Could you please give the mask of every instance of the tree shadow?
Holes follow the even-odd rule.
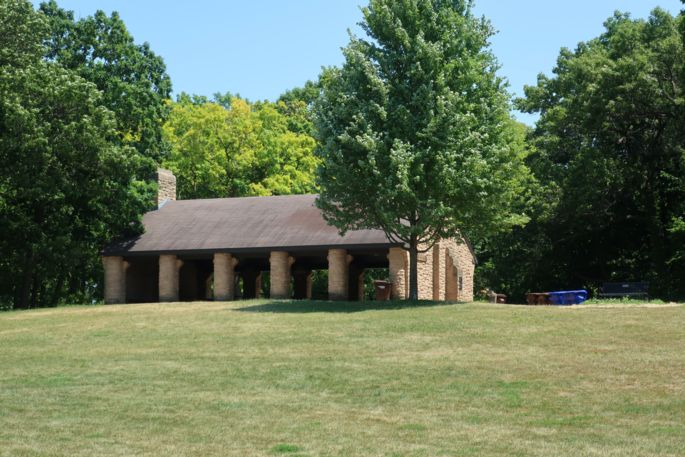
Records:
[[[394,301],[383,301],[339,302],[315,300],[280,300],[265,303],[237,308],[233,311],[259,313],[354,313],[375,310],[398,310],[410,308],[427,308],[432,307],[447,306],[455,304],[454,302],[434,301],[423,300],[419,301],[398,300]]]

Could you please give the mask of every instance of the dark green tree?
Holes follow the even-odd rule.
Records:
[[[147,196],[133,181],[133,177],[146,163],[133,148],[119,145],[114,114],[102,105],[102,96],[96,86],[56,63],[43,60],[42,31],[48,30],[44,16],[35,12],[27,0],[7,0],[0,4],[0,24],[12,24],[2,30],[1,40],[3,44],[0,60],[0,234],[0,301],[9,302],[19,307],[50,305],[67,300],[89,301],[97,297],[101,273],[99,252],[106,241],[119,235],[132,235],[140,230],[139,216],[147,205]]]
[[[136,44],[119,15],[115,11],[110,17],[101,11],[76,21],[73,12],[60,8],[54,0],[40,4],[40,10],[49,20],[50,34],[46,39],[47,57],[74,71],[83,78],[93,83],[103,92],[102,103],[115,113],[121,144],[132,146],[143,155],[160,161],[169,148],[163,141],[162,126],[168,114],[168,105],[164,102],[170,97],[171,84],[163,59],[155,54],[147,43]]]
[[[321,191],[318,203],[326,218],[341,231],[362,228],[381,228],[393,240],[404,243],[410,254],[410,299],[417,299],[417,252],[429,249],[439,238],[463,235],[476,239],[489,232],[520,222],[524,219],[512,213],[510,203],[520,189],[520,182],[525,173],[521,158],[508,142],[509,130],[508,97],[502,79],[497,76],[497,62],[487,46],[493,31],[489,22],[473,16],[471,0],[372,0],[363,11],[362,27],[369,38],[351,37],[350,43],[344,50],[345,62],[342,68],[329,69],[321,76],[322,94],[315,106],[323,162],[319,176]]]
[[[579,44],[575,51],[562,49],[552,77],[540,75],[537,86],[525,88],[526,97],[517,102],[522,110],[542,115],[531,137],[536,151],[528,160],[540,183],[553,183],[559,192],[550,192],[551,205],[528,230],[541,231],[548,242],[537,246],[552,267],[534,274],[530,286],[547,285],[551,287],[596,286],[607,280],[650,280],[653,293],[665,297],[685,297],[682,224],[685,207],[685,168],[684,89],[682,24],[683,20],[657,8],[647,20],[633,20],[626,14],[617,13],[605,23],[605,32],[598,38]]]

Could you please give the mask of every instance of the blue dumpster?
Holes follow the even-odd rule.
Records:
[[[573,290],[569,291],[561,291],[549,292],[549,299],[552,304],[557,305],[569,305],[578,304],[582,303],[588,299],[588,292],[585,290]]]

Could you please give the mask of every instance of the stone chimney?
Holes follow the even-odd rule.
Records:
[[[173,173],[169,170],[158,168],[157,172],[158,186],[158,208],[161,208],[168,200],[176,200],[176,178]]]

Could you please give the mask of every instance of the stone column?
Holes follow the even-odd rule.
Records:
[[[392,283],[392,298],[402,300],[406,299],[408,295],[407,286],[408,288],[408,274],[409,270],[408,259],[408,252],[401,248],[396,247],[389,249],[388,259],[389,261],[389,272],[390,280]]]
[[[102,258],[104,269],[104,302],[107,304],[121,304],[126,302],[126,271],[129,264],[124,261],[123,257],[117,256],[103,256]]]
[[[432,251],[433,271],[432,279],[433,283],[433,288],[432,299],[435,301],[440,301],[445,299],[445,251],[439,240],[434,246]]]
[[[227,301],[234,300],[235,296],[235,267],[238,263],[238,260],[228,253],[216,253],[214,256],[214,301]]]
[[[328,255],[328,294],[330,300],[348,300],[349,266],[353,258],[348,255],[346,249],[330,249]]]
[[[294,299],[307,299],[311,298],[311,282],[312,270],[297,270],[297,269],[293,272],[294,292]]]
[[[179,300],[179,272],[183,262],[174,255],[160,255],[159,260],[159,302],[173,302]]]
[[[275,251],[270,253],[270,279],[271,283],[270,298],[277,299],[285,299],[290,298],[291,266],[294,262],[294,258],[290,257],[288,253],[284,251]]]

